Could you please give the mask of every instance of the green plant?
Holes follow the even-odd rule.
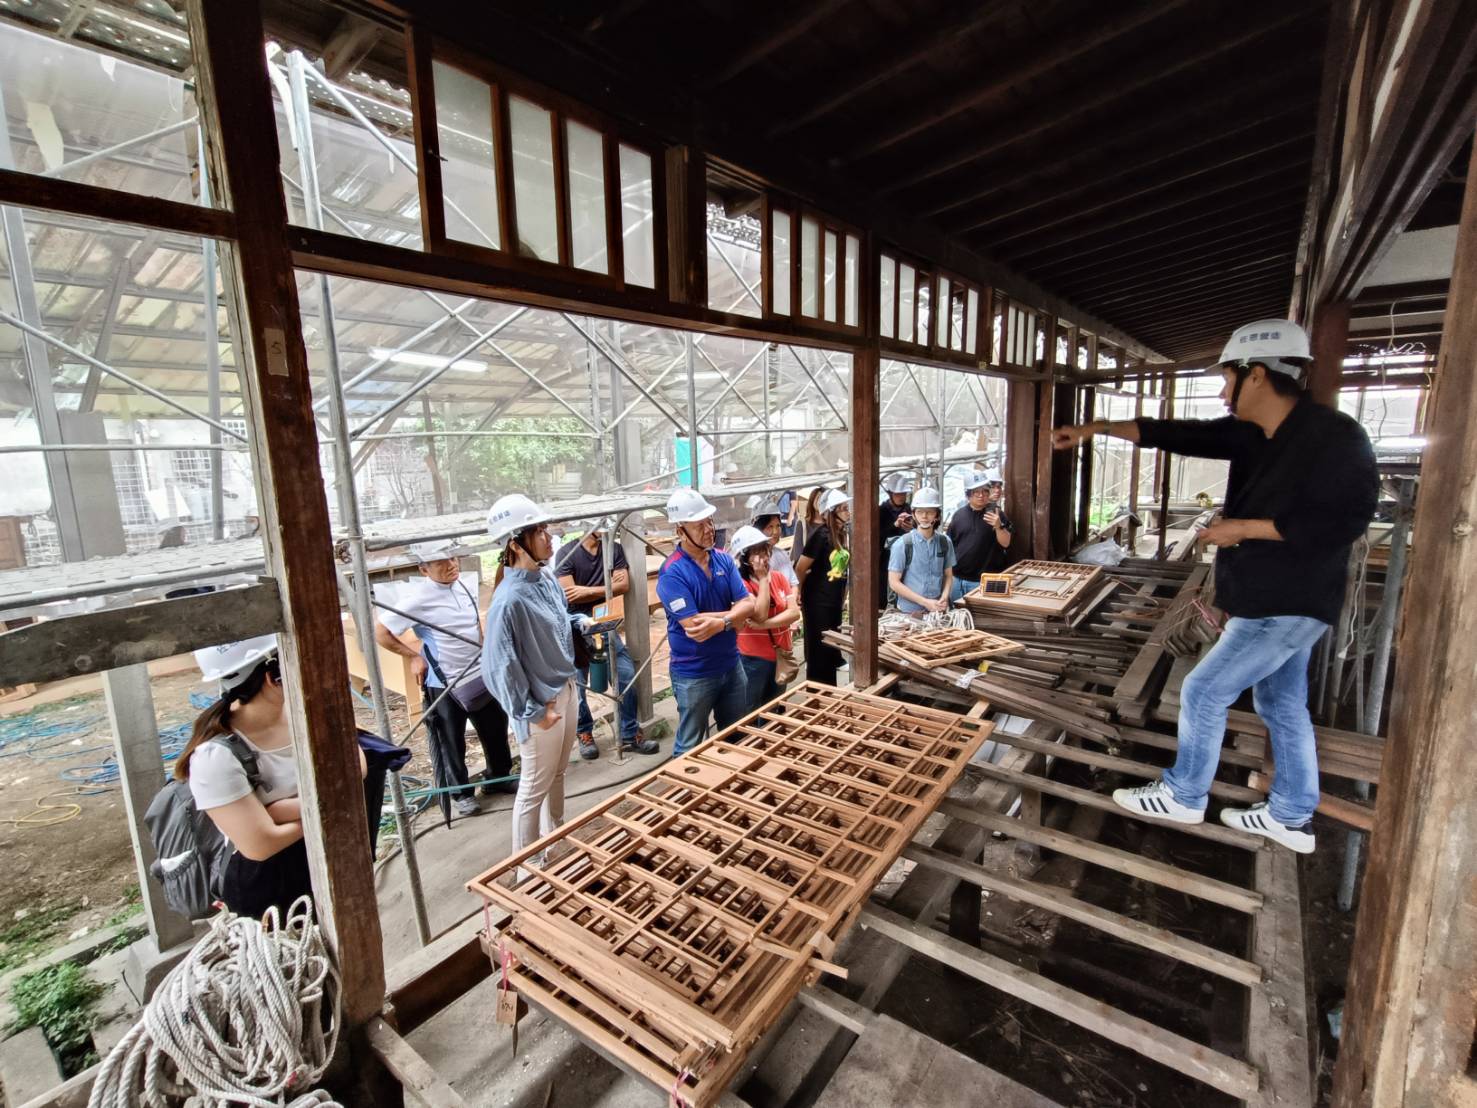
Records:
[[[64,962],[18,978],[11,991],[11,999],[18,1016],[12,1032],[38,1025],[61,1061],[65,1072],[75,1073],[89,1065],[93,1054],[90,1038],[96,1004],[104,989],[89,977],[84,967],[72,962]]]
[[[592,447],[590,439],[580,436],[585,427],[574,418],[520,417],[497,420],[495,427],[500,432],[538,432],[533,435],[472,438],[448,473],[452,484],[460,497],[473,499],[516,490],[533,492],[541,478],[558,465],[587,463],[590,459]]]
[[[6,972],[26,963],[45,950],[55,937],[59,929],[76,911],[75,905],[59,903],[31,911],[23,918],[15,921],[0,931],[0,973]]]

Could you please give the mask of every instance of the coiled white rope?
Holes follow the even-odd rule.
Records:
[[[189,1108],[222,1108],[240,1105],[266,1108],[340,1108],[324,1091],[312,1089],[331,1060],[338,1036],[341,994],[338,974],[312,916],[310,898],[298,898],[280,924],[275,907],[259,922],[222,911],[183,961],[164,980],[135,1025],[104,1061],[91,1092],[88,1108],[173,1108],[182,1102]]]

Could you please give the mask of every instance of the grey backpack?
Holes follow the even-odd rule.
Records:
[[[171,778],[151,802],[144,818],[157,858],[149,866],[151,874],[160,882],[169,908],[191,920],[211,917],[221,886],[221,879],[234,849],[206,813],[197,810],[188,782]],[[240,762],[253,791],[263,784],[255,753],[237,734],[221,735],[209,740],[225,746]]]

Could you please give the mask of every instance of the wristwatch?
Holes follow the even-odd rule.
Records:
[[[733,627],[732,616],[725,614],[723,618],[723,626],[725,631],[731,631]]]

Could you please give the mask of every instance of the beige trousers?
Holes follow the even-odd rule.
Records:
[[[512,811],[513,824],[512,849],[517,854],[541,837],[550,833],[562,823],[564,810],[564,784],[565,774],[576,738],[576,698],[574,681],[570,680],[555,697],[555,710],[561,717],[551,727],[543,728],[540,720],[530,727],[530,738],[518,744],[521,764],[518,788]]]

